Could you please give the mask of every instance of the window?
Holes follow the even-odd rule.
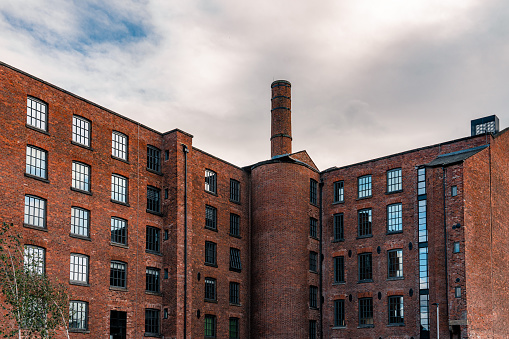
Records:
[[[160,151],[158,148],[148,145],[147,146],[147,167],[148,169],[156,172],[160,172],[161,171],[160,160]]]
[[[26,149],[26,174],[32,175],[40,178],[47,179],[47,153],[45,150],[32,146],[28,145]]]
[[[358,211],[358,235],[359,237],[370,236],[372,235],[372,211],[369,207],[369,209],[365,209],[361,210]]]
[[[230,235],[238,237],[240,237],[240,216],[239,216],[235,214],[230,214]]]
[[[372,254],[370,253],[361,253],[363,254],[359,254],[358,258],[359,280],[360,282],[371,281],[372,281]]]
[[[33,226],[44,228],[46,227],[46,202],[44,199],[34,196],[26,195],[25,198],[24,223],[24,224],[28,225]]]
[[[461,287],[455,287],[455,298],[461,298]]]
[[[165,189],[165,199],[168,199],[169,197],[169,190],[167,189]]]
[[[85,237],[89,237],[90,213],[89,211],[78,207],[71,207],[71,234],[77,235]]]
[[[81,301],[70,301],[69,312],[69,330],[88,330],[88,303]]]
[[[310,253],[309,251],[309,270],[312,272],[317,273],[318,271],[317,263],[318,259],[318,253],[316,252],[311,251]]]
[[[127,136],[119,132],[113,130],[112,135],[112,156],[123,160],[127,161],[128,157],[128,140]]]
[[[334,327],[344,327],[346,326],[345,317],[345,300],[341,299],[342,300],[334,300]]]
[[[310,286],[310,296],[309,294],[310,300],[310,308],[318,308],[318,288],[315,286]]]
[[[345,282],[344,273],[344,256],[338,256],[333,258],[334,266],[334,283],[341,283]]]
[[[240,337],[239,334],[239,319],[237,318],[230,318],[229,321],[229,338],[232,339],[237,339]]]
[[[421,195],[426,194],[426,172],[425,168],[419,168],[417,172],[418,176],[418,182],[417,187],[418,193],[416,194]]]
[[[204,328],[204,334],[206,338],[216,338],[216,316],[207,314],[205,315]]]
[[[160,311],[156,309],[145,309],[145,334],[148,335],[152,335],[157,336],[159,335]]]
[[[156,268],[148,267],[146,269],[146,291],[150,292],[159,293],[160,289],[160,270]]]
[[[40,274],[44,274],[45,270],[45,249],[40,247],[29,245],[24,245],[24,268],[28,271],[34,273]]]
[[[31,97],[27,97],[27,125],[37,128],[41,130],[47,131],[47,104],[37,99]]]
[[[230,179],[230,199],[231,201],[239,203],[240,201],[240,182],[236,180],[232,179]]]
[[[460,251],[460,243],[458,242],[454,242],[453,245],[453,253],[459,253]]]
[[[390,233],[397,232],[401,232],[402,230],[402,204],[400,203],[395,203],[397,204],[392,204],[387,206],[387,231]]]
[[[344,218],[343,213],[338,213],[340,214],[334,214],[333,219],[333,233],[334,241],[339,241],[344,240],[344,231],[343,222]]]
[[[390,296],[388,299],[389,312],[388,321],[389,324],[392,325],[404,324],[403,300],[403,296]]]
[[[230,249],[230,270],[241,272],[241,262],[240,251],[239,249],[231,248]]]
[[[90,147],[90,134],[91,128],[90,121],[84,118],[77,116],[73,116],[72,137],[72,141],[85,146]]]
[[[310,320],[309,323],[309,339],[316,339],[317,337],[317,324],[316,320]]]
[[[169,159],[169,150],[165,150],[165,161],[168,161]]]
[[[363,198],[370,197],[372,194],[372,179],[371,175],[367,175],[358,178],[358,198]]]
[[[112,217],[111,220],[111,242],[114,243],[125,245],[127,245],[127,221],[116,217]]]
[[[217,264],[216,259],[217,247],[216,243],[208,241],[206,241],[205,244],[205,264],[208,265],[212,265],[216,266]]]
[[[158,213],[160,212],[160,190],[154,187],[148,186],[147,189],[147,210],[150,211]]]
[[[310,218],[310,237],[317,239],[318,238],[317,233],[317,219],[313,218]]]
[[[451,196],[457,196],[457,186],[455,185],[456,186],[452,186],[451,189]]]
[[[205,191],[215,194],[217,193],[217,174],[214,172],[210,170],[206,169],[205,172]]]
[[[164,269],[164,279],[168,279],[169,277],[169,273],[168,269]]]
[[[213,230],[217,230],[217,209],[211,206],[206,205],[205,210],[205,228],[211,229]]]
[[[317,181],[310,179],[310,203],[316,205],[317,203]]]
[[[70,281],[76,283],[88,284],[89,260],[87,256],[79,254],[72,253],[70,256]]]
[[[111,261],[110,266],[110,286],[113,287],[126,288],[126,263],[121,262],[117,261]]]
[[[146,250],[150,252],[154,252],[159,253],[160,251],[160,230],[157,228],[149,226],[147,226],[146,229]]]
[[[119,175],[113,174],[112,176],[111,195],[111,199],[114,201],[123,203],[127,203],[128,201],[128,179],[124,177]]]
[[[216,279],[208,277],[206,277],[205,280],[205,300],[210,301],[216,301]]]
[[[72,164],[72,188],[83,191],[90,192],[90,166],[82,163],[73,161]]]
[[[127,339],[126,333],[127,323],[127,312],[122,311],[118,311],[110,310],[110,338],[121,339]]]
[[[359,327],[372,327],[373,325],[373,305],[372,298],[360,298],[359,301]]]
[[[403,278],[403,260],[402,255],[403,257],[402,249],[394,249],[396,250],[392,250],[388,251],[388,278],[390,279],[399,278]]]
[[[168,230],[164,230],[164,240],[168,240],[169,238],[169,231]]]
[[[240,305],[240,284],[236,282],[230,282],[229,287],[229,300],[230,304],[239,305]]]
[[[402,189],[402,173],[401,168],[396,168],[398,169],[394,169],[387,171],[387,193],[401,191]]]
[[[344,182],[342,181],[337,181],[339,182],[334,182],[334,198],[333,202],[343,202],[344,200]]]

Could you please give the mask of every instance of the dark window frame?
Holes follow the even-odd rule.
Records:
[[[309,320],[309,339],[317,339],[317,321],[315,320]]]
[[[211,301],[216,302],[217,300],[217,279],[209,277],[205,277],[204,282],[204,300],[207,301]]]
[[[112,133],[112,157],[118,159],[126,161],[128,161],[128,136],[118,131],[113,130]]]
[[[217,245],[215,242],[209,241],[205,241],[205,265],[208,265],[217,266]]]
[[[388,170],[386,174],[386,180],[387,184],[386,189],[387,189],[387,193],[399,192],[403,190],[402,181],[402,169],[400,168],[393,168],[395,169]]]
[[[128,178],[118,174],[113,173],[111,177],[111,200],[123,204],[128,204],[129,200],[129,182]],[[123,189],[126,193],[121,193]],[[121,199],[115,199],[119,197]]]
[[[359,327],[373,327],[374,325],[373,312],[373,298],[369,297],[371,298],[359,298],[359,305],[358,309],[359,313]]]
[[[314,218],[310,217],[310,237],[314,239],[318,239],[318,220]]]
[[[344,256],[337,256],[333,257],[333,279],[334,284],[338,284],[345,283],[345,263]]]
[[[217,194],[217,173],[209,169],[205,169],[205,191],[213,194]]]
[[[372,208],[367,208],[359,210],[358,209],[357,215],[358,213],[358,237],[368,237],[372,236]]]
[[[69,331],[71,332],[88,331],[88,302],[83,301],[79,300],[69,300]],[[78,314],[82,314],[81,316],[75,317]]]
[[[241,272],[242,268],[241,261],[241,254],[240,249],[230,247],[230,263],[229,265],[230,271]]]
[[[27,96],[27,117],[26,124],[31,127],[46,132],[48,131],[48,104],[45,102],[37,98],[31,96]],[[33,121],[37,121],[34,125]],[[40,127],[44,124],[44,128]],[[30,106],[28,105],[30,101]]]
[[[207,314],[205,314],[204,323],[204,334],[205,338],[216,338],[217,333],[216,329],[217,323],[217,319],[215,315]]]
[[[312,309],[318,309],[318,287],[316,286],[311,285],[310,287],[309,285],[309,307]]]
[[[125,219],[117,217],[111,217],[111,223],[110,221],[111,229],[111,242],[116,244],[120,244],[126,246],[128,245],[128,221]],[[125,227],[119,227],[117,226],[122,226],[122,222]]]
[[[237,203],[240,203],[240,183],[239,181],[234,179],[230,179],[230,201]]]
[[[342,213],[337,213],[333,215],[333,241],[343,241],[344,239],[344,214]]]
[[[229,320],[229,338],[232,339],[239,339],[240,337],[240,333],[239,318],[235,317],[230,317]]]
[[[217,231],[217,209],[214,207],[206,204],[205,209],[205,228],[212,230]]]
[[[388,296],[388,325],[404,325],[404,300],[403,296]]]
[[[47,228],[47,200],[43,198],[33,195],[26,194],[25,197],[24,221],[24,225],[32,227],[40,228],[45,229]],[[36,223],[30,222],[30,219],[36,219],[39,221]],[[36,214],[32,214],[31,212],[36,210],[40,211]],[[37,201],[39,206],[34,206],[36,205],[31,203]],[[28,206],[27,203],[27,197],[28,199]],[[26,212],[28,207],[28,213]]]
[[[112,260],[110,263],[110,287],[117,288],[127,289],[127,263],[122,261]]]
[[[73,115],[72,120],[72,142],[79,145],[89,148],[91,147],[92,126],[92,122],[90,120],[78,115]],[[80,121],[79,125],[75,124]]]
[[[90,262],[89,256],[83,254],[77,253],[70,253],[70,276],[69,280],[73,283],[84,284],[89,284],[89,274],[90,270],[89,266]],[[72,258],[78,259],[78,263],[77,261]]]
[[[314,205],[317,205],[318,187],[318,183],[316,180],[312,179],[310,179],[310,203]]]
[[[230,213],[230,235],[236,237],[240,237],[240,216],[236,214],[232,213]]]
[[[370,173],[369,175],[365,175],[358,177],[357,181],[358,187],[358,191],[357,189],[358,195],[358,199],[362,199],[371,197],[372,195],[372,176]]]
[[[229,303],[233,305],[240,305],[240,283],[231,281],[229,284]]]
[[[313,273],[318,273],[318,253],[313,251],[310,251],[309,254],[309,271]]]
[[[159,293],[160,293],[161,288],[160,287],[161,278],[160,277],[160,270],[159,268],[151,267],[146,267],[146,292]]]
[[[343,299],[338,299],[334,300],[334,307],[333,305],[334,311],[334,327],[346,327],[345,310],[345,300]]]
[[[358,256],[358,274],[359,282],[372,282],[373,280],[373,270],[372,253],[360,253]]]
[[[403,231],[403,218],[402,214],[403,212],[402,207],[402,203],[395,203],[387,205],[386,209],[387,215],[387,233],[399,233]]]
[[[161,242],[160,229],[156,227],[150,226],[146,226],[146,252],[159,254],[160,252],[161,246]]]
[[[159,188],[152,186],[148,185],[147,188],[147,211],[156,213],[160,213],[161,211],[161,191]]]
[[[156,309],[145,308],[145,336],[160,336],[160,310]]]
[[[387,251],[388,274],[388,279],[401,279],[404,277],[403,264],[403,249],[393,249]]]
[[[48,178],[48,152],[41,148],[29,144],[26,146],[25,173],[28,175],[47,180]],[[43,158],[39,155],[43,155],[44,160]]]
[[[339,203],[344,202],[344,182],[342,179],[341,181],[337,181],[333,183],[333,203]]]
[[[157,173],[161,173],[161,151],[160,149],[156,147],[151,145],[147,145],[147,169],[151,171],[153,171]]]
[[[90,238],[90,221],[91,219],[89,210],[75,206],[71,206],[71,226],[70,233],[73,235],[79,236],[87,238]],[[80,222],[76,223],[77,219]]]

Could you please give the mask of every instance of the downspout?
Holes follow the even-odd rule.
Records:
[[[323,297],[323,268],[322,270],[323,262],[323,244],[322,246],[323,240],[323,230],[322,223],[323,219],[322,215],[323,193],[323,189],[324,183],[322,178],[319,184],[319,225],[320,229],[319,244],[319,255],[320,259],[319,278],[320,303],[319,313],[320,331],[320,339],[323,339],[323,306],[324,302]]]
[[[189,151],[186,145],[183,145],[184,159],[184,323],[183,330],[184,334],[183,338],[186,339],[187,337],[187,155]]]
[[[445,263],[446,287],[446,303],[445,314],[448,320],[449,316],[449,283],[448,266],[448,262],[447,237],[447,233],[446,210],[446,170],[444,166],[442,166],[443,176],[442,180],[443,182],[443,216],[444,238],[444,245],[445,257],[444,255]]]

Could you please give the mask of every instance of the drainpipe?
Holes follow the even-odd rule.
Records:
[[[449,296],[448,298],[449,291],[449,287],[448,262],[447,257],[448,259],[447,240],[447,233],[446,210],[446,169],[442,165],[443,177],[443,218],[444,236],[445,264],[446,286],[446,312],[447,320],[449,314],[448,310],[449,304]],[[438,316],[438,303],[437,306],[437,322],[439,321]],[[438,329],[438,322],[437,324],[437,331]],[[437,332],[437,339],[439,335]]]
[[[319,244],[319,254],[320,258],[319,279],[320,303],[319,313],[320,331],[320,339],[323,339],[323,281],[323,268],[322,270],[323,262],[323,244],[322,246],[323,240],[323,229],[322,224],[323,220],[322,215],[323,193],[323,189],[324,183],[322,178],[319,184],[319,225],[320,229]]]
[[[184,277],[184,326],[183,330],[184,334],[183,338],[186,339],[187,337],[187,155],[189,151],[186,145],[183,145],[184,159],[184,219]]]

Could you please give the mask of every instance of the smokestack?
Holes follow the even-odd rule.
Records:
[[[292,153],[291,115],[291,82],[284,80],[276,80],[271,85],[272,93],[272,97],[271,101],[272,105],[271,114],[271,157]]]

